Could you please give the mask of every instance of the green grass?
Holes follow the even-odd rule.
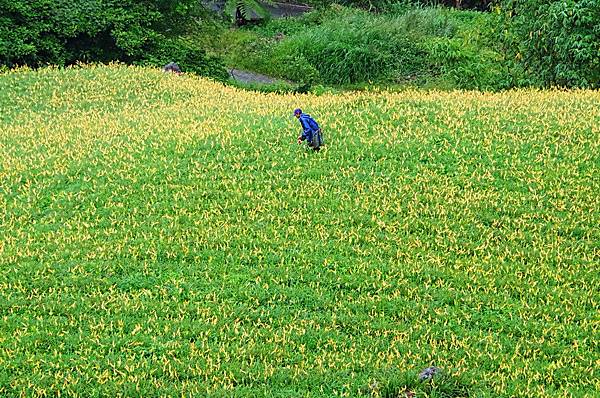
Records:
[[[206,396],[267,397],[396,396],[407,389],[422,397],[594,397],[600,389],[598,370],[600,254],[600,116],[598,91],[516,91],[500,93],[414,91],[299,95],[260,94],[228,87],[191,76],[174,76],[154,70],[111,66],[61,70],[19,71],[0,76],[0,396]],[[317,155],[294,143],[300,127],[290,111],[300,105],[323,125],[327,146]],[[417,382],[418,371],[435,363],[447,373],[433,384]]]

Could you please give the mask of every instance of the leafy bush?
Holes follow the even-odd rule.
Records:
[[[570,87],[600,87],[600,3],[596,0],[562,0],[558,1],[532,0],[504,0],[501,5],[505,21],[500,27],[504,44],[514,62],[522,67],[526,77],[526,82],[547,86],[556,85]],[[516,75],[513,79],[518,79],[522,76]]]
[[[252,19],[255,14],[257,17],[269,19],[270,15],[266,9],[256,0],[226,0],[224,10],[226,15],[234,20],[238,25],[242,25]]]
[[[316,67],[311,64],[303,55],[284,54],[280,60],[280,69],[278,75],[286,77],[294,81],[296,81],[302,84],[312,84],[321,81],[320,74]]]
[[[273,40],[270,38],[263,37],[251,31],[244,30],[228,31],[218,40],[214,43],[218,46],[214,50],[220,54],[225,59],[229,66],[263,72],[272,74],[271,67],[271,62],[273,47]]]
[[[392,20],[371,15],[367,13],[338,8],[334,10],[338,17],[327,18],[321,25],[313,27],[283,41],[273,53],[278,65],[287,65],[290,58],[311,72],[311,77],[319,77],[322,82],[328,84],[347,84],[385,79],[390,77],[392,71],[400,70],[409,74],[420,68],[419,61],[422,56],[418,47],[405,35],[400,32]]]
[[[168,41],[160,42],[152,53],[147,55],[142,61],[137,63],[149,65],[164,65],[175,60],[183,71],[195,73],[199,75],[210,76],[218,80],[225,81],[229,76],[220,59],[213,56],[208,56],[204,50],[197,47],[192,41],[181,38],[177,38]]]
[[[434,74],[443,76],[451,80],[455,86],[465,89],[473,89],[494,90],[506,88],[507,82],[503,77],[503,72],[499,66],[500,62],[499,56],[496,52],[488,50],[479,50],[472,46],[465,46],[462,40],[446,38],[433,38],[425,43],[427,50],[429,64],[432,66]]]
[[[224,69],[216,60],[207,58],[203,52],[178,39],[194,28],[195,18],[201,16],[201,9],[195,0],[179,0],[168,2],[153,0],[142,2],[131,0],[35,0],[0,0],[0,64],[11,67],[24,64],[35,67],[49,64],[66,65],[78,62],[106,62],[116,60],[131,63],[137,62],[150,63],[160,60],[168,49],[176,55],[184,55],[184,60],[175,60],[188,65],[190,69],[217,77],[222,76]]]
[[[401,9],[397,23],[401,25],[403,31],[422,36],[428,35],[450,37],[456,34],[459,28],[456,13],[451,14],[445,10],[438,8],[414,8],[409,10],[405,10]]]

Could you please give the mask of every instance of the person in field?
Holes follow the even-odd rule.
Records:
[[[303,133],[298,138],[298,144],[301,144],[301,142],[306,140],[309,147],[318,152],[323,144],[323,142],[321,129],[318,124],[310,115],[303,113],[301,109],[294,109],[294,115],[299,121],[303,129]]]

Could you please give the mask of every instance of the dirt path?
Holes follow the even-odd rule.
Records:
[[[311,7],[304,4],[299,4],[276,2],[266,3],[265,2],[264,6],[266,10],[268,10],[273,18],[297,17],[302,15],[307,12],[311,11],[313,9]]]
[[[291,82],[284,80],[271,77],[253,72],[236,69],[230,69],[229,72],[230,76],[235,80],[239,82],[246,83],[257,83],[268,84],[284,82],[291,83]]]

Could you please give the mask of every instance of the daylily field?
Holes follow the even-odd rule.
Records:
[[[403,397],[599,397],[600,382],[600,91],[521,90],[498,93],[415,91],[378,91],[315,95],[267,94],[245,91],[192,76],[165,74],[157,70],[112,65],[64,69],[18,70],[0,74],[0,397],[36,396]],[[326,146],[317,154],[295,143],[301,127],[291,112],[299,106],[322,124]],[[417,373],[432,364],[443,370],[445,379],[418,382]]]

